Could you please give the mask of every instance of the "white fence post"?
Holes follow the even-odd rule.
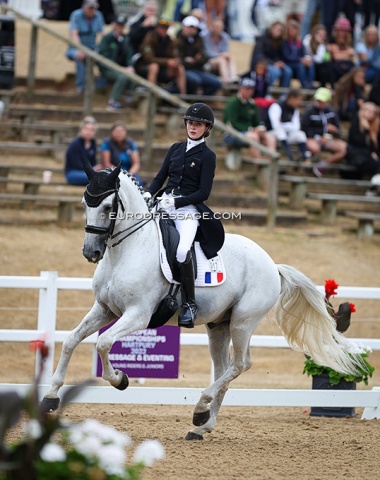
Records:
[[[38,330],[46,333],[45,343],[49,348],[49,355],[44,364],[44,369],[40,381],[41,384],[50,384],[53,373],[54,367],[55,334],[56,326],[57,295],[58,296],[57,284],[58,272],[41,271],[41,277],[46,279],[46,288],[41,288],[39,292]],[[40,362],[40,353],[37,351],[36,364],[36,373],[37,375]]]

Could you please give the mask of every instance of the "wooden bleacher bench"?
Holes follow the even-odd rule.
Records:
[[[80,187],[83,191],[84,187],[82,186],[70,185],[64,180],[52,180],[48,182],[44,182],[42,178],[32,177],[21,177],[17,178],[1,177],[0,175],[0,191],[5,191],[9,184],[16,184],[23,185],[23,193],[26,194],[37,195],[41,186],[65,187],[69,187],[74,189]]]
[[[62,167],[45,167],[41,166],[21,165],[17,165],[10,163],[5,163],[0,165],[0,177],[8,177],[11,172],[35,173],[40,174],[42,179],[42,174],[44,170],[49,170],[56,174],[64,175],[64,171]]]
[[[289,207],[292,209],[302,209],[304,205],[303,204],[306,197],[308,184],[315,185],[322,185],[330,187],[338,186],[340,187],[344,186],[351,187],[358,187],[369,188],[371,184],[371,181],[357,180],[350,180],[335,178],[324,177],[320,178],[308,176],[284,175],[279,175],[279,180],[290,183],[289,202]]]
[[[35,142],[0,141],[0,150],[23,150],[27,152],[32,152],[34,153],[43,151],[48,155],[56,158],[58,153],[66,151],[67,145],[63,144],[43,143]]]
[[[356,219],[358,221],[357,234],[357,238],[361,240],[370,237],[374,234],[375,229],[374,222],[380,222],[380,213],[364,212],[345,212],[345,216]]]
[[[57,224],[60,226],[67,226],[73,221],[74,207],[81,204],[81,198],[83,197],[77,196],[47,195],[41,195],[10,193],[0,193],[0,201],[11,202],[20,202],[24,208],[31,208],[37,203],[46,203],[58,205],[58,209]]]
[[[307,198],[321,201],[320,220],[322,224],[329,225],[334,224],[336,220],[337,212],[337,206],[338,202],[347,202],[365,204],[372,205],[376,205],[380,206],[380,197],[373,197],[367,196],[342,194],[322,193],[307,193]]]

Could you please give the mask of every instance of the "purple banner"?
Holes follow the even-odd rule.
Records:
[[[179,344],[180,332],[180,328],[172,326],[163,326],[158,328],[141,330],[128,335],[115,342],[111,349],[109,356],[110,362],[114,369],[118,369],[132,378],[178,378],[179,360],[179,354],[180,348]],[[102,372],[102,366],[100,356],[97,354],[97,362],[96,375],[101,378]],[[99,330],[99,335],[109,328],[112,324]]]

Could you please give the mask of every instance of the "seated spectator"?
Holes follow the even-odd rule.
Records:
[[[188,15],[196,17],[199,21],[199,35],[202,37],[206,35],[208,31],[207,25],[205,19],[205,13],[203,9],[201,8],[193,8]]]
[[[364,102],[365,98],[365,71],[360,67],[356,67],[346,74],[336,83],[334,92],[332,105],[338,112],[340,120],[346,120],[351,121],[358,111],[360,107]]]
[[[347,154],[347,163],[356,167],[356,174],[355,178],[359,179],[372,178],[374,186],[380,184],[380,128],[379,107],[371,102],[364,102],[359,110],[357,115],[353,120],[349,130]]]
[[[320,83],[321,86],[325,86],[328,82],[332,87],[333,80],[332,82],[331,65],[330,61],[331,55],[328,50],[327,37],[327,32],[325,26],[321,24],[315,24],[310,33],[306,35],[303,41],[306,55],[311,56],[314,64],[315,76],[315,80]]]
[[[317,155],[323,152],[329,152],[330,156],[325,159],[326,163],[339,163],[345,158],[347,145],[344,141],[339,138],[340,134],[340,122],[337,112],[332,108],[330,104],[332,96],[330,90],[324,87],[319,87],[314,94],[314,103],[305,110],[301,118],[301,128],[306,133],[307,141],[307,148],[313,155]],[[316,168],[313,172],[320,177],[323,173]]]
[[[380,54],[379,47],[379,39],[378,28],[374,25],[368,25],[364,31],[364,36],[363,41],[359,43],[356,47],[356,51],[358,55],[359,61],[360,66],[365,69],[365,79],[366,83],[373,83],[380,72],[379,68],[380,66],[378,63],[378,58]]]
[[[206,56],[208,57],[208,61],[211,66],[211,71],[219,75],[224,83],[231,83],[238,82],[238,76],[235,62],[230,52],[230,35],[224,31],[224,22],[220,19],[216,19],[212,21],[210,29],[206,35],[202,37]]]
[[[75,42],[83,45],[92,50],[95,50],[96,44],[102,37],[105,23],[102,13],[98,11],[99,3],[95,0],[84,0],[82,4],[82,8],[73,11],[70,16],[69,27],[69,31],[70,39]],[[76,87],[77,93],[83,93],[85,85],[85,65],[86,55],[81,50],[69,45],[66,55],[67,59],[74,61],[76,66]]]
[[[177,36],[179,52],[182,63],[185,67],[187,87],[187,93],[195,95],[201,87],[203,95],[213,95],[222,85],[220,79],[209,71],[206,71],[211,67],[208,63],[208,58],[205,53],[202,40],[199,34],[199,23],[198,19],[192,16],[187,16],[182,23],[182,27]]]
[[[276,148],[276,139],[274,135],[266,132],[266,128],[260,118],[258,108],[252,97],[255,84],[253,80],[249,78],[242,78],[237,94],[230,98],[227,103],[224,112],[224,122],[230,125],[249,139],[261,144],[274,151]],[[248,145],[231,135],[226,135],[224,141],[228,146],[235,147],[244,147]],[[250,153],[253,158],[258,158],[260,154],[259,150],[255,147],[249,145],[249,149]]]
[[[372,102],[379,106],[380,106],[380,75],[379,75],[373,84],[368,96],[368,101]]]
[[[158,19],[158,3],[154,0],[148,0],[145,4],[144,9],[135,21],[135,22],[130,25],[129,33],[129,37],[130,41],[134,54],[138,54],[140,47],[145,36],[148,32],[154,29],[157,23]]]
[[[299,80],[303,88],[312,88],[315,76],[314,66],[312,58],[310,55],[306,55],[304,46],[300,36],[300,24],[294,20],[289,20],[287,24],[287,36],[282,45],[282,53],[284,62],[292,69],[293,77]]]
[[[243,75],[243,77],[247,77],[253,80],[255,86],[253,92],[253,98],[256,104],[259,108],[260,118],[263,119],[267,117],[267,112],[270,105],[276,101],[269,94],[269,74],[267,68],[267,63],[264,59],[256,62],[254,70]]]
[[[124,34],[124,28],[127,21],[125,15],[119,15],[116,19],[113,25],[113,29],[103,37],[99,47],[99,54],[116,63],[120,66],[124,68],[126,72],[134,72],[134,68],[132,65],[132,58],[133,52],[129,42],[128,36]],[[120,110],[122,107],[120,100],[125,90],[132,82],[123,74],[99,64],[99,69],[103,78],[109,81],[114,82],[111,93],[111,97],[108,103],[108,110]]]
[[[282,45],[285,32],[285,26],[281,21],[276,21],[260,36],[256,38],[256,43],[252,55],[250,67],[250,71],[253,71],[258,60],[266,60],[268,64],[269,80],[270,86],[279,79],[280,86],[288,88],[292,77],[292,69],[284,63],[283,56]]]
[[[137,173],[140,168],[140,157],[137,145],[134,140],[127,135],[127,128],[125,124],[121,122],[117,122],[111,127],[110,136],[103,140],[100,148],[101,156],[101,163],[103,168],[113,168],[122,162],[122,169],[133,175],[142,186],[143,182]]]
[[[290,90],[286,96],[285,100],[274,103],[268,108],[268,123],[269,133],[273,134],[282,146],[289,159],[295,161],[290,145],[297,145],[301,153],[303,162],[310,160],[311,155],[307,148],[306,144],[307,140],[305,132],[301,130],[300,115],[299,107],[303,98],[302,93],[298,90]]]
[[[338,17],[334,25],[333,32],[333,43],[329,44],[329,49],[331,56],[332,78],[333,85],[345,74],[355,66],[356,57],[356,53],[352,45],[352,38],[351,31],[352,31],[350,23],[345,17]]]
[[[97,148],[95,138],[96,130],[97,126],[96,121],[92,116],[86,116],[81,122],[78,136],[72,140],[68,146],[65,157],[65,176],[68,183],[72,185],[82,185],[84,186],[88,184],[88,178],[83,168],[83,157],[86,157],[94,169],[97,170],[101,169],[101,165],[96,165],[96,160]]]
[[[159,82],[167,84],[175,80],[177,93],[186,94],[186,82],[185,69],[179,56],[179,51],[175,40],[171,39],[167,32],[171,23],[164,19],[160,19],[154,29],[146,34],[141,46],[141,56],[136,65],[137,73],[155,84]]]

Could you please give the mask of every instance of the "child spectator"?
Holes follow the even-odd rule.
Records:
[[[329,50],[331,54],[332,80],[334,84],[345,74],[355,66],[356,57],[356,53],[352,45],[352,38],[351,31],[352,31],[350,23],[345,17],[338,17],[334,25],[333,32],[334,41],[329,46]]]
[[[360,107],[364,103],[365,97],[365,71],[360,67],[356,67],[346,74],[336,83],[334,92],[332,105],[338,112],[340,120],[351,121],[357,113]]]
[[[304,46],[300,37],[300,24],[295,20],[289,20],[287,24],[287,36],[282,45],[282,53],[284,62],[292,69],[293,77],[299,80],[303,88],[311,88],[315,77],[313,61],[311,55],[306,55]]]
[[[292,69],[284,63],[283,56],[282,45],[285,32],[285,26],[281,21],[276,21],[266,30],[264,32],[261,36],[257,37],[255,46],[253,50],[250,67],[250,71],[253,71],[258,60],[266,60],[268,65],[269,79],[269,84],[272,85],[275,81],[279,80],[280,86],[288,88],[292,77]]]
[[[356,53],[357,51],[360,66],[365,69],[365,79],[366,83],[373,83],[379,73],[380,73],[378,59],[380,55],[379,46],[379,39],[378,28],[374,25],[369,25],[364,29],[364,34],[363,41],[359,43],[356,48]]]
[[[311,56],[314,64],[315,76],[315,80],[319,82],[323,88],[328,83],[332,86],[331,64],[330,61],[331,55],[328,50],[327,37],[327,32],[325,26],[321,24],[315,24],[310,33],[305,36],[303,42],[305,49],[305,54]]]

